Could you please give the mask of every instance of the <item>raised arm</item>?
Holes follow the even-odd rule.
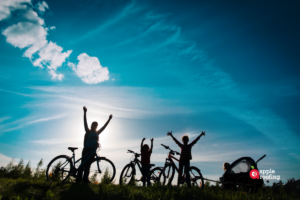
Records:
[[[172,131],[170,132],[168,132],[167,135],[172,137],[176,144],[181,147],[183,145],[172,135]]]
[[[87,109],[84,105],[83,109],[84,111],[84,126],[86,133],[90,132],[89,128],[88,127],[86,116]]]
[[[141,144],[141,152],[143,147],[143,143],[145,139],[146,138],[143,138]]]
[[[205,137],[205,130],[204,132],[202,131],[201,130],[201,134],[191,143],[188,145],[192,146],[197,143],[197,142],[201,137],[202,136],[204,135]]]
[[[152,137],[151,142],[151,147],[150,151],[152,152],[153,146],[153,141],[154,139]]]
[[[104,130],[109,123],[113,116],[111,115],[110,114],[109,118],[102,128],[100,128],[97,132],[98,135]]]

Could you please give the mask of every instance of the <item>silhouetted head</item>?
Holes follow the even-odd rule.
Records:
[[[93,122],[91,125],[91,131],[96,132],[97,126],[98,128],[98,123],[97,122]]]
[[[230,165],[229,163],[225,162],[223,165],[223,170],[226,171],[229,169]]]
[[[185,144],[187,144],[189,141],[189,137],[186,135],[185,134],[182,138],[182,142]]]
[[[143,151],[149,151],[149,146],[146,144],[144,144],[142,148]]]

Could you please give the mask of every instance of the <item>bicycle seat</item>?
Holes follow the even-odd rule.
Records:
[[[79,148],[75,147],[68,147],[68,149],[72,151],[73,153],[74,151],[75,150]]]

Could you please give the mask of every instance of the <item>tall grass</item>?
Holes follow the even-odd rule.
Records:
[[[42,169],[43,161],[43,159],[41,159],[38,163],[36,168],[35,169],[30,166],[30,160],[24,167],[24,161],[25,160],[21,159],[18,164],[14,164],[16,160],[12,159],[7,165],[8,166],[4,167],[2,166],[0,169],[0,178],[21,179],[19,178],[28,179],[45,179],[45,169]]]
[[[190,189],[185,186],[181,187],[165,186],[139,187],[134,184],[126,186],[122,185],[117,185],[113,183],[109,183],[109,175],[108,171],[99,184],[80,184],[69,182],[48,182],[45,178],[45,169],[42,169],[43,162],[42,158],[36,168],[31,168],[29,161],[25,166],[22,158],[18,164],[14,164],[13,160],[5,167],[0,167],[0,200],[11,199],[27,200],[42,199],[53,199],[58,200],[62,199],[66,200],[70,199],[74,200],[89,199],[117,199],[115,200],[129,199],[150,200],[154,199],[159,200],[168,199],[179,200],[183,199],[212,200],[236,200],[240,199],[251,200],[282,200],[300,200],[300,180],[290,179],[284,185],[280,180],[278,183],[274,183],[272,187],[265,187],[261,188],[254,194],[243,193],[243,192],[232,190],[223,190],[218,184],[212,185],[207,182],[203,190],[199,190],[198,188],[192,188]]]

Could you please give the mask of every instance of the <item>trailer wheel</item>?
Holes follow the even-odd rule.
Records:
[[[237,177],[236,184],[236,189],[240,191],[250,193],[254,193],[256,190],[256,186],[255,181],[251,178],[246,176],[242,176],[238,178]]]

